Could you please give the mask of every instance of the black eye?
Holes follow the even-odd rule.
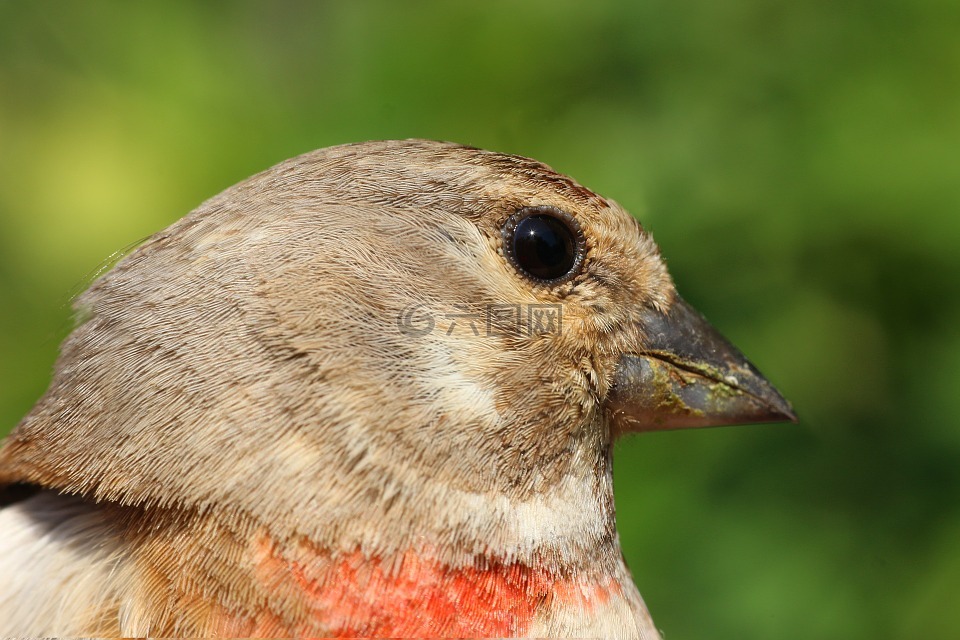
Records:
[[[522,208],[508,220],[504,228],[505,249],[511,261],[520,271],[532,279],[553,284],[567,280],[578,272],[583,260],[584,240],[578,224],[572,216],[556,208],[547,206]]]

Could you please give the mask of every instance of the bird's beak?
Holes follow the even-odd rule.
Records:
[[[644,339],[643,347],[621,357],[615,375],[615,380],[606,404],[614,429],[619,432],[660,430],[767,422],[798,421],[791,406],[757,369],[694,308],[678,297],[667,313],[650,310],[643,313],[638,320]]]

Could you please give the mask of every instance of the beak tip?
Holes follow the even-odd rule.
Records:
[[[773,423],[788,423],[797,424],[799,420],[798,416],[789,405],[785,408],[781,409],[782,408],[773,409],[770,413],[768,422]]]
[[[788,422],[794,424],[799,423],[799,418],[795,411],[790,407],[788,405],[788,410],[782,413],[779,421],[784,422]]]
[[[798,416],[789,401],[785,398],[775,389],[767,383],[768,391],[761,398],[767,406],[768,412],[764,417],[764,422],[777,423],[782,423],[787,422],[795,424],[799,422]]]

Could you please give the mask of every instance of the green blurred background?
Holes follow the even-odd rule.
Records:
[[[671,639],[960,638],[960,423],[956,416],[960,359],[960,3],[949,0],[847,2],[734,0],[575,2],[1,2],[0,18],[0,435],[14,425],[46,387],[58,343],[70,328],[70,302],[107,256],[167,225],[226,186],[292,155],[341,142],[425,136],[536,157],[630,208],[657,237],[681,291],[753,359],[794,403],[802,419],[798,426],[763,426],[645,435],[620,444],[616,455],[619,522],[628,561],[659,625]]]

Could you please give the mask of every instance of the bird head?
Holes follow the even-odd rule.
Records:
[[[64,343],[52,385],[0,452],[0,481],[31,483],[124,505],[215,514],[233,523],[255,522],[276,537],[304,536],[323,548],[383,555],[414,547],[432,550],[451,563],[481,554],[509,561],[585,562],[615,540],[610,469],[612,440],[627,432],[794,418],[789,406],[752,366],[678,295],[654,241],[624,209],[535,161],[446,143],[402,141],[349,145],[303,154],[222,192],[133,251],[78,299],[79,325]]]

